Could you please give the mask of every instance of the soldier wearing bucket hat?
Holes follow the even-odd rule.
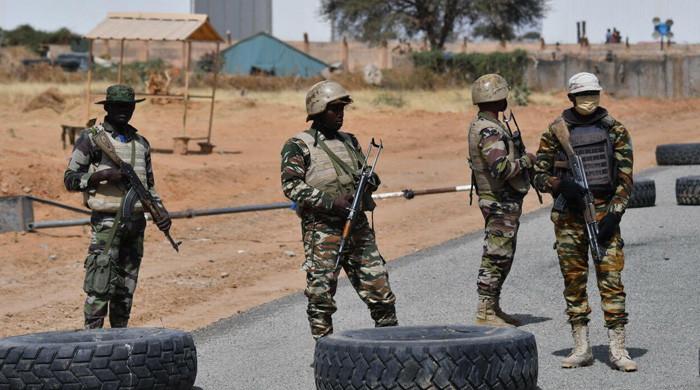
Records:
[[[125,192],[122,175],[113,161],[103,153],[95,141],[97,134],[104,132],[120,158],[131,164],[144,185],[160,203],[160,198],[155,190],[149,143],[129,122],[135,109],[135,104],[145,99],[135,99],[134,89],[126,85],[112,85],[107,89],[105,99],[95,103],[103,105],[107,113],[103,122],[85,130],[76,142],[70,161],[64,175],[64,183],[67,190],[84,193],[85,205],[92,210],[91,222],[92,234],[85,265],[86,274],[83,288],[87,295],[84,307],[85,328],[102,328],[108,312],[111,328],[127,327],[141,260],[143,253],[143,241],[146,222],[142,206],[138,202],[131,216],[122,216],[120,211]],[[172,222],[166,218],[157,225],[160,230],[167,231]],[[129,224],[121,223],[128,218]]]

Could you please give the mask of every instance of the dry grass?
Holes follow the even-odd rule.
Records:
[[[365,110],[405,110],[410,111],[421,110],[431,112],[465,112],[472,104],[469,88],[449,88],[433,90],[408,90],[360,89],[351,91],[355,108]],[[257,104],[275,104],[297,106],[303,106],[305,101],[306,87],[302,88],[292,88],[274,91],[245,91],[234,89],[218,89],[217,94],[217,101],[233,101],[247,106]],[[85,93],[85,83],[16,82],[3,85],[0,89],[0,99],[12,102],[26,103],[32,98],[51,88],[56,88],[64,96],[74,98],[83,98]],[[555,105],[561,103],[560,99],[554,95],[545,93],[532,93],[530,97],[530,102],[538,105]],[[95,101],[106,89],[110,82],[100,81],[93,84],[92,91]],[[189,93],[205,95],[211,92],[208,88],[200,87],[191,89]],[[174,93],[182,93],[177,88]]]

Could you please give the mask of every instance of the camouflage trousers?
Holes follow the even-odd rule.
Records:
[[[485,220],[485,236],[481,264],[478,275],[477,284],[477,292],[481,296],[499,297],[502,286],[511,268],[516,248],[518,230],[520,225],[519,221],[522,211],[522,201],[498,202],[480,198],[479,205]]]
[[[146,221],[143,214],[135,214],[130,230],[118,232],[113,239],[110,251],[111,265],[111,275],[108,293],[96,293],[89,287],[91,282],[86,272],[85,290],[87,297],[84,305],[85,329],[102,328],[104,324],[104,319],[109,312],[110,327],[115,328],[126,327],[128,323],[140,265],[143,254],[143,243]],[[86,265],[96,256],[104,252],[115,218],[113,214],[98,213],[94,212],[91,218],[91,224],[92,232]]]
[[[555,230],[556,244],[555,244],[564,281],[564,296],[570,323],[588,323],[591,310],[588,302],[587,285],[589,266],[589,244],[583,217],[579,214],[575,214],[565,211],[560,213],[553,210],[551,216]],[[624,267],[623,242],[619,227],[605,250],[605,255],[600,264],[595,264],[597,284],[601,297],[605,326],[611,328],[626,324],[628,320],[628,314],[625,310],[625,300],[626,296],[621,278],[621,273]],[[606,214],[607,204],[600,202],[596,207],[598,221]]]
[[[302,269],[306,272],[307,286],[304,293],[308,299],[307,313],[313,338],[318,339],[333,332],[332,316],[337,309],[334,297],[341,268],[345,270],[349,280],[359,296],[368,307],[377,327],[398,325],[395,309],[395,296],[391,290],[385,262],[378,250],[374,233],[366,219],[361,216],[354,227],[339,267],[335,270],[335,262],[338,251],[342,226],[316,221],[307,222],[302,224],[305,259]]]

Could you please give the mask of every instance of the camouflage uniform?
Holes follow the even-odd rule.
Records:
[[[486,112],[479,112],[478,116],[471,124],[469,130],[470,165],[473,173],[472,183],[476,184],[480,208],[485,221],[485,235],[481,265],[478,276],[477,287],[479,295],[498,298],[503,284],[511,268],[515,251],[523,198],[529,187],[525,171],[531,164],[527,156],[521,156],[513,144],[511,135],[496,117]],[[483,164],[476,164],[479,160]]]
[[[281,153],[281,179],[283,191],[288,198],[296,203],[301,222],[305,259],[302,269],[306,272],[307,284],[305,291],[308,301],[307,313],[312,335],[316,340],[333,332],[332,315],[336,310],[334,298],[340,269],[335,269],[335,262],[340,242],[340,238],[345,218],[332,213],[335,195],[308,184],[307,173],[313,169],[310,148],[317,148],[296,136],[286,142]],[[346,255],[342,257],[341,265],[359,296],[367,305],[376,326],[393,326],[398,324],[395,312],[395,297],[390,287],[385,262],[378,250],[374,233],[364,213],[358,213],[348,243]],[[351,155],[351,148],[357,155],[355,161],[346,161],[347,165],[357,164],[357,160],[363,156],[355,136],[345,133],[339,133],[337,140],[343,140]],[[330,143],[320,131],[316,135],[319,142]]]
[[[555,228],[556,248],[565,285],[564,294],[567,305],[566,311],[571,324],[587,324],[589,320],[588,316],[591,311],[588,302],[586,287],[588,275],[588,241],[582,212],[573,212],[568,208],[562,212],[552,211],[551,216]],[[632,189],[633,150],[629,133],[623,125],[609,116],[606,110],[601,107],[584,122],[580,122],[581,118],[571,109],[565,110],[562,116],[568,127],[584,125],[600,125],[607,129],[608,137],[614,151],[614,174],[612,191],[605,193],[593,191],[598,221],[607,213],[614,213],[620,216],[625,212]],[[607,246],[601,263],[595,266],[598,287],[601,295],[605,324],[608,329],[623,326],[627,323],[628,314],[625,310],[625,293],[621,278],[621,273],[624,267],[623,241],[618,228]],[[551,127],[541,137],[535,169],[534,185],[542,192],[552,192],[552,184],[557,175],[556,162],[564,152]]]
[[[76,142],[70,161],[64,175],[64,185],[70,191],[79,191],[84,193],[92,210],[91,224],[92,234],[85,263],[86,277],[84,288],[87,296],[84,307],[85,328],[101,328],[109,310],[110,325],[114,328],[127,326],[143,251],[143,241],[146,222],[139,202],[125,229],[117,229],[110,249],[111,267],[112,272],[108,291],[100,293],[95,292],[88,277],[97,256],[105,250],[117,212],[114,202],[104,201],[115,198],[114,188],[108,189],[109,184],[101,184],[96,188],[89,188],[88,181],[95,169],[99,169],[101,164],[110,165],[93,139],[97,131],[104,130],[112,139],[115,144],[122,143],[139,146],[143,160],[135,167],[143,178],[144,184],[158,200],[160,199],[155,191],[149,145],[146,139],[138,134],[135,128],[128,126],[125,134],[117,134],[107,121],[84,131]],[[138,169],[142,164],[144,169]],[[99,194],[104,194],[100,200]]]

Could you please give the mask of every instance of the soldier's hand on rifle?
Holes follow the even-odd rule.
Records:
[[[97,171],[93,173],[87,183],[92,187],[96,187],[99,182],[106,181],[114,183],[123,180],[123,175],[121,171],[117,169],[113,168]]]
[[[569,207],[574,210],[582,210],[584,206],[583,201],[586,192],[583,187],[574,181],[570,179],[562,179],[559,183],[555,191],[561,194],[566,200]]]
[[[524,157],[523,155],[521,162],[522,160],[524,167],[528,169],[534,167],[534,166],[536,162],[536,157],[535,155],[531,153],[527,153]]]
[[[155,222],[157,227],[162,231],[168,231],[171,227],[172,224],[171,219],[169,215],[166,215],[162,220]]]
[[[615,213],[607,213],[602,219],[599,224],[599,231],[597,239],[602,246],[607,246],[609,242],[612,238],[616,231],[621,219],[621,216]]]
[[[333,202],[333,209],[336,214],[343,216],[347,216],[348,210],[352,205],[353,199],[353,195],[349,194],[342,194],[336,198]]]
[[[381,184],[381,179],[380,181],[378,174],[377,176],[376,172],[372,174],[367,182],[368,185],[367,190],[371,193],[375,192]]]

